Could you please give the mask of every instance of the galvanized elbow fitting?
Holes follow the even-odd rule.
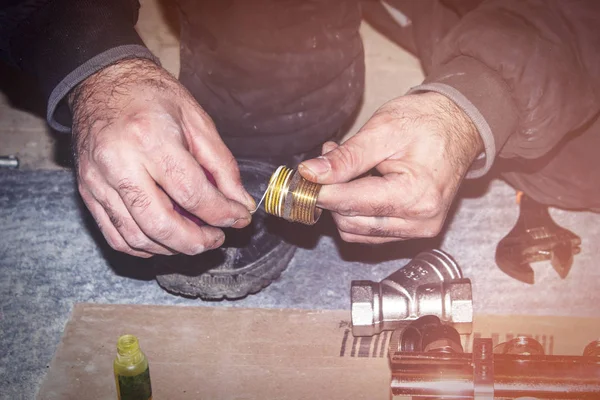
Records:
[[[431,250],[420,253],[409,263],[380,282],[366,281],[352,281],[351,289],[352,328],[354,336],[371,336],[386,330],[395,330],[408,321],[415,320],[426,315],[436,315],[442,322],[452,324],[459,333],[468,334],[472,329],[473,313],[471,281],[462,277],[462,272],[456,262],[447,254],[439,250]]]

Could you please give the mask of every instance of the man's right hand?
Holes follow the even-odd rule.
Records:
[[[140,257],[149,257],[156,254],[172,255],[178,253],[194,255],[220,246],[224,240],[224,233],[219,227],[241,228],[249,224],[251,217],[249,211],[255,207],[254,199],[243,188],[235,159],[220,138],[212,121],[183,86],[166,71],[149,60],[133,59],[119,62],[100,71],[88,78],[72,91],[68,99],[73,113],[73,132],[75,147],[79,192],[111,248]],[[171,199],[190,213],[205,221],[209,225],[199,226],[175,210]],[[218,189],[211,184],[203,171],[203,166],[215,179]]]

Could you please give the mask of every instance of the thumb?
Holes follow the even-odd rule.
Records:
[[[366,126],[361,131],[344,143],[326,152],[321,156],[302,162],[298,167],[299,173],[305,178],[311,181],[322,184],[331,184],[347,182],[360,175],[370,170],[395,153],[391,146],[392,136],[387,134],[387,129],[370,129]]]

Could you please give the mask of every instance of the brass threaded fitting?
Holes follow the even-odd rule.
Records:
[[[322,210],[316,206],[318,195],[320,191],[321,185],[304,179],[296,170],[283,166],[279,166],[271,177],[265,196],[265,211],[269,214],[279,217],[291,222],[297,222],[309,225],[315,224],[318,220],[322,212]]]

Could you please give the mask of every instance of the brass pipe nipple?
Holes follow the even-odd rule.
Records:
[[[266,191],[264,197],[264,206],[266,213],[279,217],[291,222],[297,222],[309,225],[315,224],[321,216],[322,210],[316,206],[318,196],[320,191],[321,185],[307,180],[301,176],[299,172],[285,166],[279,166],[271,177]]]

